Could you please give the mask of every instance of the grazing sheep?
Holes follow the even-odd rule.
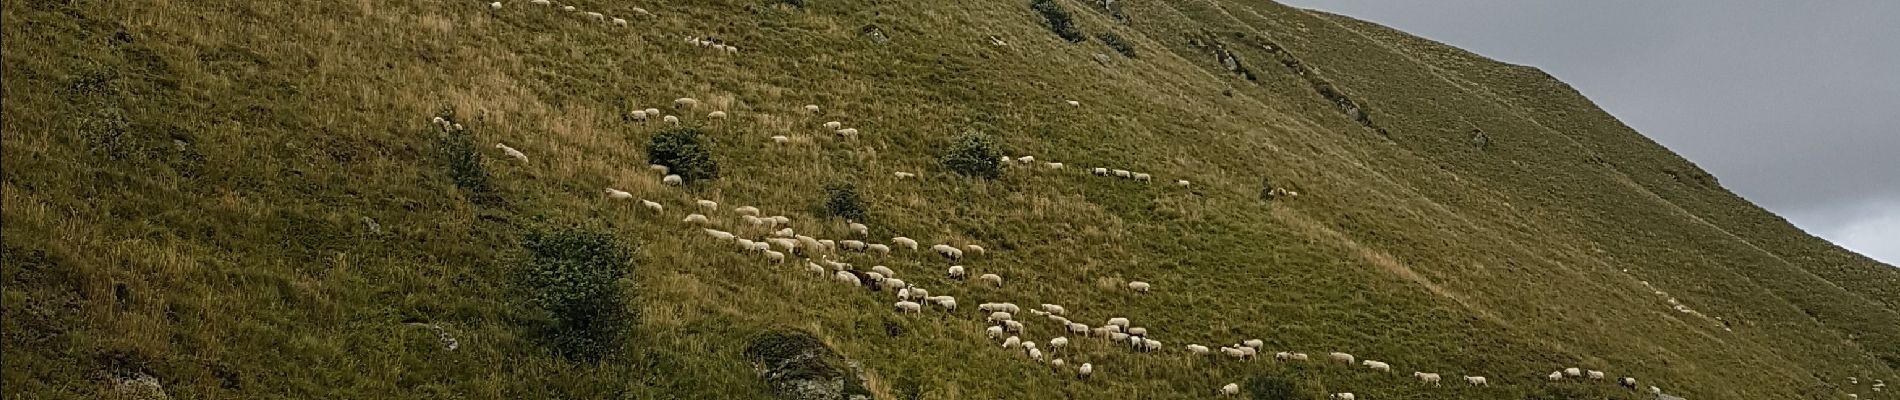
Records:
[[[855,138],[859,135],[859,130],[855,128],[846,128],[834,131],[838,134],[847,138]]]
[[[1087,379],[1092,375],[1093,369],[1091,363],[1084,363],[1078,368],[1077,373],[1079,379]]]
[[[1055,162],[1049,162],[1044,165],[1050,169],[1065,169],[1065,163]]]
[[[775,264],[784,262],[786,258],[786,254],[777,251],[765,250],[764,252],[768,259]]]
[[[642,199],[640,201],[641,205],[651,210],[655,213],[663,213],[665,208],[659,203]]]
[[[877,272],[886,276],[895,276],[894,271],[888,267],[882,265],[872,266],[872,271]],[[846,241],[847,243],[852,241]]]
[[[1005,348],[1015,348],[1020,347],[1021,341],[1019,337],[1015,336],[1009,336],[1004,342],[1002,346]]]
[[[708,200],[704,200],[703,199],[694,201],[696,205],[708,211],[716,211],[718,207],[718,203]]]
[[[944,244],[936,244],[938,245],[933,245],[932,250],[952,260],[957,260],[961,258],[963,251],[954,247]]]
[[[883,244],[869,244],[868,247],[869,250],[880,254],[888,254],[891,250],[890,246]]]
[[[658,174],[663,176],[668,174],[670,169],[664,165],[654,164],[650,164],[649,169],[658,173]]]
[[[562,10],[566,12],[573,12],[578,10],[577,7],[573,6],[564,6],[563,5]]]
[[[893,244],[906,248],[913,251],[918,250],[919,244],[914,240],[904,237],[896,237],[892,239]]]
[[[960,265],[955,265],[948,268],[947,273],[947,279],[960,280],[965,279],[965,268]]]
[[[978,245],[970,244],[972,245],[966,245],[964,248],[975,255],[983,255],[986,253],[986,249]]]
[[[1027,351],[1027,355],[1033,360],[1040,362],[1042,359],[1042,354],[1040,350],[1033,348],[1029,348]]]
[[[531,0],[530,3],[534,5],[547,6],[551,6],[551,0]]]
[[[1562,380],[1564,376],[1561,371],[1554,371],[1548,375],[1547,379],[1551,381],[1558,381]]]
[[[1065,365],[1064,360],[1060,359],[1054,359],[1049,363],[1053,368],[1062,369]]]
[[[1065,337],[1057,337],[1049,340],[1049,345],[1052,350],[1057,350],[1062,348],[1066,346],[1070,341]]]
[[[835,252],[837,248],[837,243],[833,240],[826,239],[818,241],[826,252]]]
[[[1348,364],[1354,363],[1355,359],[1353,355],[1345,353],[1337,352],[1333,352],[1329,354],[1330,359]]]
[[[957,303],[954,297],[950,296],[940,296],[934,303],[950,312],[954,312],[957,306]]]
[[[835,131],[842,128],[842,123],[837,121],[824,122],[823,126],[825,129]]]
[[[1387,363],[1370,360],[1365,360],[1361,362],[1361,364],[1373,370],[1383,372],[1390,372],[1390,365]]]
[[[1107,320],[1106,324],[1119,327],[1124,328],[1128,327],[1131,323],[1129,319],[1124,317],[1117,317]]]
[[[1356,400],[1355,394],[1348,392],[1344,393],[1336,393],[1329,395],[1329,399],[1334,400]]]
[[[508,157],[513,158],[525,163],[529,162],[527,156],[523,153],[513,148],[501,143],[497,143],[495,147],[502,150],[503,154]]]
[[[691,214],[684,218],[683,222],[690,223],[704,224],[710,222],[706,216],[699,214]]]
[[[723,120],[727,117],[727,113],[723,111],[713,111],[708,114],[708,119],[719,120]]]
[[[670,174],[663,177],[662,182],[664,184],[674,186],[678,186],[683,184],[683,178],[679,175],[674,174]]]
[[[643,122],[647,121],[649,115],[643,110],[634,110],[629,113],[629,117],[634,120],[638,121]]]
[[[675,125],[678,125],[680,122],[679,117],[671,115],[667,115],[663,117],[663,122]]]
[[[1219,389],[1221,394],[1230,396],[1234,395],[1238,395],[1240,392],[1240,386],[1236,383],[1228,383]]]
[[[991,326],[986,329],[986,334],[990,339],[1002,338],[1005,334],[1003,327],[999,326]]]
[[[1091,328],[1084,324],[1076,323],[1071,322],[1065,325],[1069,333],[1086,336],[1091,332]]]
[[[498,10],[502,8],[502,3],[500,2],[491,2],[489,5],[492,10]]]
[[[999,275],[993,274],[984,274],[979,277],[979,279],[981,282],[992,284],[997,287],[1001,287],[1003,284],[1003,279]]]
[[[628,25],[628,21],[622,18],[613,18],[612,23],[617,26],[621,26],[624,27]]]
[[[733,209],[735,212],[741,215],[749,216],[753,216],[755,217],[761,214],[761,212],[758,208],[751,206],[744,206]]]
[[[1435,373],[1415,372],[1414,376],[1422,382],[1431,384],[1435,386],[1440,384],[1441,377],[1439,374]]]
[[[783,228],[772,233],[772,236],[776,238],[790,238],[795,236],[797,234],[790,228]],[[794,248],[797,241],[792,241]]]
[[[1184,187],[1188,187],[1192,184],[1189,181],[1185,180],[1176,180],[1175,182],[1177,186]]]
[[[1019,333],[1023,331],[1024,327],[1022,323],[1012,320],[1007,321],[1002,321],[1007,331]]]
[[[1143,327],[1131,327],[1126,330],[1127,333],[1134,336],[1147,336],[1147,329]]]
[[[1118,169],[1112,171],[1114,176],[1122,178],[1131,178],[1132,174],[1130,171]]]
[[[868,226],[861,223],[855,222],[848,224],[848,229],[854,234],[861,236],[868,236]]]
[[[837,271],[834,275],[835,279],[840,282],[856,285],[860,284],[861,282],[857,276],[848,271]]]
[[[656,108],[648,108],[644,110],[649,117],[653,116],[657,116],[661,115],[660,110]]]
[[[676,109],[689,109],[698,106],[700,102],[696,99],[692,98],[680,98],[675,100],[673,104]]]
[[[1125,333],[1122,326],[1116,325],[1110,324],[1112,325],[1107,325],[1102,327],[1105,331],[1115,333]]]
[[[824,267],[813,263],[808,262],[806,265],[806,271],[816,274],[822,274],[826,271]]]
[[[1195,355],[1203,355],[1207,354],[1211,351],[1208,347],[1196,344],[1190,344],[1185,346],[1186,350]]]
[[[1066,314],[1066,309],[1060,305],[1050,304],[1044,304],[1040,304],[1039,307],[1044,311],[1048,312],[1052,314]]]
[[[1011,313],[1001,311],[997,311],[991,313],[986,319],[987,322],[991,322],[993,323],[1012,320],[1013,317]]]
[[[1465,376],[1464,379],[1468,384],[1475,386],[1488,386],[1488,381],[1485,377],[1479,376]]]
[[[839,242],[844,249],[854,251],[864,251],[868,246],[865,242],[854,240],[845,240]]]
[[[900,301],[895,303],[896,310],[901,313],[921,313],[922,307],[920,304],[908,301]]]
[[[1134,281],[1127,284],[1129,288],[1137,293],[1143,294],[1147,294],[1150,290],[1151,285],[1149,283],[1140,281]]]
[[[790,138],[786,136],[780,135],[770,137],[774,143],[779,144],[787,144],[790,142]]]
[[[1306,361],[1310,359],[1309,355],[1302,353],[1293,353],[1291,356],[1291,360],[1298,361]]]
[[[1632,390],[1637,389],[1638,382],[1635,378],[1631,377],[1624,377],[1619,379],[1618,384]]]
[[[1106,176],[1109,174],[1109,170],[1106,168],[1101,168],[1093,168],[1090,170],[1091,174],[1099,176]]]
[[[1605,372],[1595,370],[1591,370],[1587,372],[1588,378],[1594,380],[1601,380],[1605,379]]]
[[[906,282],[900,279],[892,278],[884,278],[884,284],[889,287],[896,289],[902,289],[908,286]]]
[[[785,225],[791,222],[791,218],[781,215],[775,216],[769,217],[778,225]]]
[[[588,12],[584,13],[587,17],[595,19],[603,22],[605,18],[604,14],[597,12]]]
[[[804,109],[808,112],[815,113],[819,113],[821,110],[819,106],[814,104],[809,104],[804,106]]]
[[[1259,349],[1264,346],[1264,341],[1259,339],[1250,339],[1242,342],[1243,346],[1256,349]]]
[[[707,228],[703,230],[709,235],[719,240],[731,240],[735,238],[735,235],[729,232],[728,232]]]
[[[1580,368],[1573,367],[1569,367],[1562,370],[1565,375],[1571,377],[1581,377],[1583,374]]]
[[[905,172],[900,171],[898,172],[894,172],[894,177],[901,179],[907,179],[914,178],[917,176],[915,173]]]
[[[1082,104],[1078,101],[1072,100],[1067,100],[1066,102],[1068,105],[1075,106],[1079,107]]]
[[[1137,181],[1146,182],[1151,181],[1151,175],[1146,173],[1135,173],[1132,178]]]
[[[1243,350],[1236,348],[1223,346],[1218,350],[1225,355],[1237,359],[1244,359],[1247,357],[1247,353]]]
[[[748,215],[743,215],[742,220],[748,225],[752,225],[756,226],[764,224],[764,220],[754,216]]]
[[[1284,361],[1291,360],[1293,353],[1284,351],[1280,351],[1275,354],[1275,358],[1279,360]]]
[[[1023,156],[1016,159],[1017,162],[1024,164],[1029,164],[1034,162],[1035,158],[1032,156]]]
[[[606,188],[605,192],[608,198],[618,200],[623,200],[632,199],[633,197],[631,193],[611,188]]]

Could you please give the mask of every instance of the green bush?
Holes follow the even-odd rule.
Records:
[[[1030,4],[1032,8],[1040,13],[1046,20],[1051,31],[1066,41],[1078,43],[1087,39],[1073,23],[1071,16],[1067,10],[1053,0],[1032,0]]]
[[[549,345],[563,356],[573,360],[596,361],[615,355],[620,348],[628,330],[635,319],[627,301],[634,296],[624,292],[618,282],[628,268],[632,253],[607,234],[570,229],[554,232],[531,233],[523,243],[531,257],[526,268],[524,280],[531,293],[531,301],[551,316],[552,324],[547,326],[543,336]]]
[[[851,221],[864,221],[865,211],[860,197],[854,184],[841,182],[826,185],[824,189],[826,196],[825,210],[832,216],[841,218]]]
[[[719,168],[700,139],[700,132],[697,128],[687,127],[675,127],[660,131],[651,138],[647,150],[648,163],[666,166],[671,173],[679,175],[687,182],[717,179],[719,174]]]
[[[483,165],[479,146],[474,143],[472,135],[466,130],[444,132],[437,138],[436,145],[438,156],[454,185],[468,192],[469,198],[477,205],[493,205],[499,202],[499,198],[490,182],[490,178]]]
[[[1096,35],[1097,39],[1124,56],[1131,58],[1137,58],[1136,50],[1120,36],[1113,33],[1102,33]]]
[[[977,132],[968,132],[951,138],[947,152],[942,159],[942,164],[945,169],[968,176],[992,179],[999,177],[1001,170],[1000,155],[992,138],[988,135]]]
[[[1245,391],[1255,400],[1303,400],[1311,398],[1300,392],[1293,383],[1285,379],[1271,376],[1261,375],[1253,377],[1247,381]]]

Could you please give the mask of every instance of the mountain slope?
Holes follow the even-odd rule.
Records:
[[[1567,365],[1603,370],[1691,398],[1878,398],[1866,385],[1900,369],[1900,272],[1817,239],[1723,189],[1703,170],[1634,132],[1552,77],[1358,20],[1262,2],[1059,1],[1089,40],[1072,44],[1054,35],[1027,2],[712,1],[639,3],[585,2],[576,7],[630,20],[626,28],[518,0],[493,11],[480,2],[76,2],[36,0],[5,3],[0,206],[5,398],[94,398],[150,376],[173,397],[764,398],[770,394],[744,349],[766,330],[804,330],[858,365],[876,398],[1198,398],[1227,383],[1277,376],[1307,395],[1352,391],[1368,398],[1641,398],[1607,383],[1547,382],[1543,375]],[[746,204],[789,217],[801,235],[851,238],[843,220],[824,216],[825,184],[852,182],[864,197],[871,243],[897,236],[988,248],[957,263],[1006,278],[1001,288],[944,278],[945,259],[926,253],[840,254],[859,268],[886,264],[908,282],[959,299],[959,312],[891,313],[892,293],[857,290],[802,270],[803,258],[776,266],[680,224],[698,198],[720,202],[713,226],[757,239],[770,232],[743,224],[730,208]],[[631,250],[631,333],[618,356],[596,365],[555,356],[541,332],[552,320],[522,283],[532,236],[569,229],[604,233]],[[977,303],[1062,304],[1082,324],[1128,316],[1167,346],[1144,354],[1088,337],[1056,352],[1072,370],[1055,372],[985,338]],[[648,170],[644,149],[662,123],[627,119],[628,110],[658,107],[703,131],[722,178],[671,188]],[[967,131],[996,136],[1003,154],[1066,163],[1064,170],[1012,165],[995,181],[961,176],[940,166],[948,138]],[[1182,344],[1226,345],[1253,337],[1269,351],[1344,352],[1393,364],[1392,375],[1324,363],[1241,362],[1184,355]],[[1407,378],[1413,370],[1489,377],[1491,387],[1426,386]],[[1089,175],[1097,166],[1153,173],[1154,184]],[[1046,343],[1060,328],[1024,313],[1025,337]],[[608,187],[665,205],[661,215],[601,194]],[[710,35],[740,48],[731,55],[683,42]],[[446,134],[429,119],[446,115],[467,126],[467,136]],[[818,129],[829,120],[862,130],[854,141]],[[1263,202],[1263,179],[1301,194]],[[1108,48],[1100,33],[1121,36],[1135,57]],[[528,154],[524,164],[489,147],[500,141]],[[1134,296],[1123,285],[1151,281],[1155,293]],[[1098,369],[1088,381],[1071,376],[1082,361]],[[699,98],[698,109],[673,110],[678,97]]]

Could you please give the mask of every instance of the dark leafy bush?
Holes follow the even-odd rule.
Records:
[[[752,339],[742,354],[761,369],[761,376],[774,391],[778,398],[818,398],[829,399],[870,397],[870,393],[842,357],[824,345],[822,341],[803,331],[785,329],[765,332]]]
[[[1250,378],[1247,382],[1245,390],[1254,400],[1306,400],[1312,397],[1300,392],[1298,388],[1291,382],[1285,379],[1271,376],[1260,375]]]
[[[1086,36],[1074,25],[1072,18],[1068,11],[1053,0],[1032,0],[1030,4],[1032,8],[1041,14],[1046,20],[1051,31],[1066,41],[1078,43],[1086,40]]]
[[[854,184],[841,182],[825,185],[826,199],[825,208],[829,215],[852,221],[863,221],[865,214],[864,206]]]
[[[1124,56],[1131,58],[1137,58],[1136,50],[1120,36],[1113,33],[1102,33],[1096,35],[1097,39]]]
[[[808,0],[774,0],[773,3],[787,5],[794,8],[803,8],[806,4]]]
[[[674,174],[680,175],[686,182],[717,179],[719,174],[718,166],[700,139],[700,130],[689,127],[676,127],[660,131],[651,138],[647,149],[648,163],[666,166]]]
[[[436,145],[438,156],[452,181],[457,187],[467,191],[471,201],[479,205],[493,205],[500,201],[490,182],[490,177],[483,165],[479,147],[473,140],[472,135],[465,130],[443,132],[438,138]]]
[[[990,179],[994,179],[1000,176],[1001,166],[999,159],[1000,155],[992,138],[988,135],[977,132],[967,132],[951,138],[947,152],[942,158],[942,164],[945,169],[968,176]]]
[[[572,229],[553,232],[535,232],[523,242],[530,255],[524,280],[531,293],[531,301],[551,316],[552,324],[546,328],[544,337],[558,353],[572,360],[596,361],[615,355],[620,348],[634,317],[627,303],[631,295],[623,290],[618,282],[628,269],[631,252],[607,234]]]

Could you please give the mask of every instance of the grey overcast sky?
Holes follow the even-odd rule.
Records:
[[[1838,0],[1803,2],[1748,0],[1435,0],[1289,0],[1284,3],[1372,21],[1506,62],[1535,66],[1567,82],[1624,122],[1716,175],[1724,186],[1818,236],[1891,265],[1900,265],[1900,0]]]

